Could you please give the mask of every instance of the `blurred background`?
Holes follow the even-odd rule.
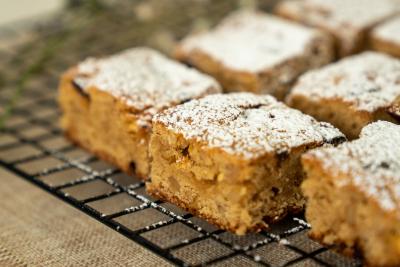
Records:
[[[54,107],[51,119],[56,123],[58,116],[56,100],[58,78],[62,72],[79,61],[89,56],[98,56],[110,54],[126,48],[142,45],[150,46],[168,54],[174,46],[177,41],[190,32],[203,30],[212,26],[228,13],[235,9],[244,8],[269,10],[276,1],[272,0],[121,0],[12,0],[0,0],[0,129],[14,125],[24,119],[27,105],[34,99],[41,98],[40,100]]]
[[[27,0],[16,0],[12,1],[6,0],[0,0],[0,26],[2,26],[13,23],[17,23],[22,20],[27,19],[38,18],[42,15],[58,10],[65,6],[66,0],[37,0],[33,1]]]

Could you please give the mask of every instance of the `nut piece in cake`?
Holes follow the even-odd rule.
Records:
[[[276,9],[277,14],[286,18],[311,26],[317,27],[328,32],[334,36],[336,40],[338,56],[343,57],[360,51],[364,49],[367,42],[368,33],[374,26],[397,13],[400,13],[400,5],[398,0],[372,0],[370,1],[360,0],[286,0],[279,3]]]
[[[213,76],[219,81],[226,91],[246,91],[261,94],[271,94],[278,98],[282,99],[297,77],[302,73],[310,69],[315,68],[330,62],[333,57],[332,39],[320,31],[307,28],[279,18],[258,12],[240,11],[232,14],[226,18],[214,29],[210,31],[191,35],[184,39],[176,49],[176,57],[181,60]]]
[[[400,126],[388,122],[380,121],[368,125],[362,130],[360,139],[347,143],[342,144],[335,148],[319,148],[303,155],[302,160],[307,176],[302,185],[303,192],[308,201],[306,212],[306,219],[312,224],[311,236],[327,245],[337,245],[337,248],[347,253],[360,250],[368,266],[400,266]]]
[[[359,55],[353,56],[311,72],[301,76],[289,95],[286,100],[288,105],[300,110],[315,117],[316,119],[329,122],[340,129],[350,139],[357,138],[362,128],[369,123],[378,120],[383,120],[400,123],[399,109],[400,97],[400,60],[394,58],[386,55],[374,52],[365,52]]]
[[[59,100],[63,113],[61,122],[66,134],[69,138],[98,156],[115,164],[127,173],[134,174],[146,179],[149,172],[148,144],[151,130],[151,120],[154,114],[166,108],[212,93],[220,92],[220,87],[214,79],[171,60],[153,50],[146,48],[133,48],[109,57],[96,59],[90,58],[67,71],[62,77],[59,89],[60,93]]]
[[[400,58],[400,14],[390,20],[378,26],[372,31],[371,36],[371,40],[370,38],[372,48],[375,50],[387,53]],[[400,6],[400,1],[399,4]]]
[[[290,108],[267,95],[262,96],[249,93],[234,93],[225,95],[215,94],[168,109],[153,118],[153,131],[150,143],[150,151],[152,159],[151,181],[146,185],[150,194],[175,204],[227,230],[240,234],[256,230],[265,226],[265,222],[277,221],[290,212],[302,211],[304,204],[304,199],[300,191],[303,174],[300,163],[300,155],[311,148],[320,146],[326,143],[335,143],[343,141],[344,135],[328,123],[321,123],[309,116]]]

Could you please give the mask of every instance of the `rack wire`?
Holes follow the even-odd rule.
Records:
[[[0,50],[0,74],[11,79],[25,75],[23,80],[16,79],[16,83],[0,83],[0,107],[4,107],[15,95],[16,88],[23,87],[23,93],[14,107],[12,115],[8,118],[6,126],[0,133],[0,166],[13,172],[18,176],[32,183],[71,205],[130,239],[178,266],[201,266],[205,265],[222,266],[360,266],[361,262],[356,259],[345,258],[306,237],[309,226],[302,216],[288,218],[267,231],[239,236],[221,230],[171,204],[153,198],[146,194],[144,183],[138,179],[124,174],[114,167],[100,160],[68,142],[63,136],[58,124],[59,112],[56,101],[58,77],[65,68],[83,56],[71,53],[58,53],[54,60],[41,71],[36,70],[37,63],[33,62],[30,68],[26,68],[29,52],[21,53],[28,42],[24,40],[17,50],[13,44]],[[11,34],[16,38],[24,34],[19,31]],[[44,39],[49,41],[55,34],[49,34]],[[48,53],[43,57],[39,57],[39,61],[45,60]]]

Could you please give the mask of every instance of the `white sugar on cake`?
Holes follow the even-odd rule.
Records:
[[[212,31],[191,36],[183,41],[181,49],[187,53],[194,50],[198,50],[209,55],[221,63],[226,67],[234,70],[248,72],[259,72],[267,69],[272,68],[290,58],[303,55],[315,36],[316,31],[284,20],[267,14],[244,11],[239,11],[229,16],[224,20]]]
[[[169,59],[158,52],[149,48],[140,47],[129,49],[112,56],[98,59],[90,58],[86,60],[78,65],[78,74],[75,79],[79,84],[83,85],[85,90],[91,87],[105,91],[120,99],[135,110],[143,112],[141,118],[144,124],[149,124],[152,116],[159,111],[166,107],[198,97],[213,92],[219,92],[219,86],[213,78],[202,74],[179,63]]]
[[[400,60],[394,58],[386,55],[374,52],[364,52],[364,53],[344,59],[338,62],[314,71],[307,73],[300,78],[296,86],[292,90],[291,95],[304,95],[313,100],[338,99],[350,104],[355,110],[373,112],[381,108],[387,108],[391,106],[395,100],[400,94]]]
[[[315,15],[314,20],[320,20],[321,24],[331,25],[333,27],[345,27],[345,26],[361,28],[372,25],[380,21],[386,17],[396,13],[400,10],[397,0],[388,0],[368,1],[368,3],[364,0],[305,0],[301,1],[292,1],[293,3],[300,2],[307,8],[311,8],[320,11],[317,13],[311,13]],[[292,5],[287,5],[293,8],[298,8],[297,3]]]
[[[248,158],[255,158],[266,153],[274,152],[278,153],[289,152],[294,148],[309,144],[331,142],[335,139],[344,137],[338,130],[329,124],[318,122],[310,116],[304,114],[299,111],[292,109],[277,101],[271,96],[259,96],[248,93],[235,93],[224,95],[218,94],[205,97],[199,100],[194,100],[156,115],[152,122],[164,123],[171,131],[183,134],[186,139],[194,139],[212,148],[220,148],[229,153],[239,155]]]
[[[400,47],[400,15],[398,15],[398,16],[375,28],[372,33],[376,39],[377,38],[382,39],[382,40],[392,42],[399,45]],[[399,4],[400,6],[400,1]]]
[[[337,186],[345,186],[351,183],[363,192],[374,199],[383,209],[396,212],[400,217],[400,126],[393,124],[389,122],[379,121],[366,126],[362,131],[359,139],[348,143],[344,143],[335,148],[325,148],[317,149],[309,153],[320,160],[325,168],[330,170],[334,176],[338,178],[334,180]]]

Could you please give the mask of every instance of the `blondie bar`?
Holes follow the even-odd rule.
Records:
[[[190,35],[179,44],[176,50],[176,57],[181,60],[215,77],[228,92],[239,91],[246,91],[260,94],[269,93],[281,100],[297,77],[302,73],[310,69],[318,67],[331,61],[333,57],[333,44],[331,38],[322,32],[304,27],[277,17],[259,12],[239,11],[228,16],[212,31]]]
[[[287,104],[293,107],[313,116],[318,120],[330,122],[341,130],[350,139],[357,138],[362,128],[369,123],[378,120],[385,120],[393,122],[400,122],[399,110],[400,96],[400,60],[394,58],[386,55],[374,52],[364,52],[362,54],[350,57],[317,70],[307,73],[301,77],[288,96],[286,100]]]
[[[349,253],[360,251],[368,266],[400,266],[400,126],[389,122],[379,121],[366,126],[361,133],[360,139],[347,143],[342,144],[335,148],[319,148],[303,155],[302,160],[307,177],[303,183],[302,188],[307,199],[306,218],[312,224],[311,236],[327,245],[335,245],[340,250]]]
[[[372,48],[375,50],[387,53],[400,58],[400,14],[390,20],[378,26],[372,31],[370,40]],[[399,4],[400,6],[400,1]]]
[[[155,51],[147,48],[133,48],[112,56],[98,59],[90,58],[67,71],[62,77],[59,89],[60,93],[59,100],[63,113],[61,122],[67,136],[83,147],[91,151],[98,156],[115,164],[127,173],[134,174],[146,179],[149,172],[149,164],[148,145],[151,129],[151,120],[154,114],[166,108],[212,93],[220,92],[220,87],[214,79],[167,58]]]
[[[344,135],[330,124],[318,122],[313,118],[276,101],[272,96],[262,96],[249,93],[234,93],[225,95],[216,94],[168,109],[156,115],[153,120],[153,131],[150,143],[150,150],[152,158],[151,180],[147,185],[147,189],[150,194],[175,204],[223,228],[238,234],[243,234],[266,226],[265,222],[277,221],[290,212],[302,211],[305,201],[300,191],[303,174],[300,163],[300,155],[311,148],[320,146],[326,143],[337,143],[344,140]]]
[[[316,27],[326,31],[333,35],[336,39],[337,53],[340,58],[360,51],[366,48],[367,41],[369,31],[376,25],[386,19],[400,12],[400,5],[398,0],[373,0],[369,1],[361,0],[286,0],[280,2],[276,9],[276,13],[281,16],[307,25]]]

